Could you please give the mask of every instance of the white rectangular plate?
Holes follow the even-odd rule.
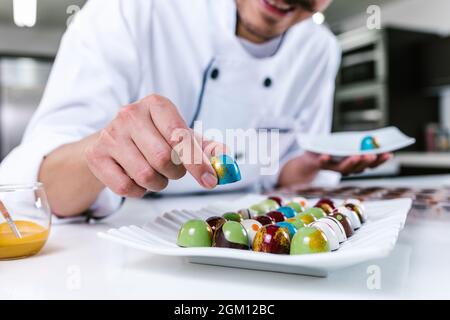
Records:
[[[300,146],[304,150],[320,154],[326,154],[334,156],[343,157],[365,154],[378,154],[395,151],[411,145],[415,143],[415,139],[407,136],[401,132],[397,127],[389,127],[378,130],[355,132],[342,132],[325,135],[321,135],[297,134],[297,140]],[[372,136],[376,138],[380,144],[380,148],[366,151],[361,151],[360,148],[362,139],[367,136]]]
[[[181,210],[176,210],[164,214],[142,227],[130,226],[110,230],[105,233],[99,233],[100,237],[106,239],[153,254],[186,257],[189,262],[214,265],[299,274],[324,277],[335,270],[362,263],[366,261],[385,257],[391,252],[395,245],[400,231],[403,228],[412,203],[411,199],[402,199],[382,201],[365,202],[368,215],[368,221],[355,235],[342,245],[338,251],[327,253],[296,256],[270,254],[223,248],[181,248],[176,245],[177,234],[180,227],[185,221],[195,218],[202,219],[247,207],[266,198],[260,195],[249,195],[237,201],[214,204],[197,211]]]

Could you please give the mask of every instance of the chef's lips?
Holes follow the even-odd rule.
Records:
[[[283,0],[286,4],[294,6],[299,6],[308,11],[313,12],[315,11],[316,4],[316,0]]]

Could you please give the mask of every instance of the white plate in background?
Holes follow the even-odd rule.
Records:
[[[343,157],[366,154],[379,154],[398,150],[414,144],[416,140],[403,134],[397,127],[388,127],[386,128],[371,131],[349,132],[342,132],[325,135],[321,135],[297,134],[297,140],[301,148],[304,150],[320,154],[325,154],[339,157]],[[367,136],[372,136],[376,138],[380,144],[380,148],[372,150],[362,151],[360,150],[362,139]]]
[[[342,245],[338,251],[327,253],[296,256],[270,254],[223,248],[181,248],[176,245],[178,231],[181,225],[189,219],[198,218],[202,219],[247,207],[266,198],[260,195],[249,195],[235,202],[219,203],[214,204],[197,211],[177,210],[163,214],[144,226],[127,226],[110,230],[105,233],[99,233],[99,237],[130,247],[145,251],[151,254],[185,257],[188,261],[195,263],[260,270],[308,275],[323,277],[336,270],[372,260],[386,257],[394,249],[399,233],[403,228],[412,203],[411,199],[403,199],[365,202],[368,216],[368,221],[355,235]]]

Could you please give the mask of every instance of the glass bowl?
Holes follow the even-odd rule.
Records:
[[[8,260],[24,258],[32,256],[38,253],[44,246],[47,241],[50,232],[51,220],[51,212],[43,185],[40,183],[25,185],[0,185],[0,260]]]

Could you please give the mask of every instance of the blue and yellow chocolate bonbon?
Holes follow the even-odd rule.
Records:
[[[210,161],[217,175],[218,179],[218,184],[221,185],[229,184],[237,182],[241,180],[241,175],[240,170],[235,160],[231,157],[227,155],[216,156],[211,158]]]
[[[366,151],[378,149],[380,148],[380,145],[378,141],[375,137],[371,136],[367,136],[363,138],[361,142],[361,151]]]

